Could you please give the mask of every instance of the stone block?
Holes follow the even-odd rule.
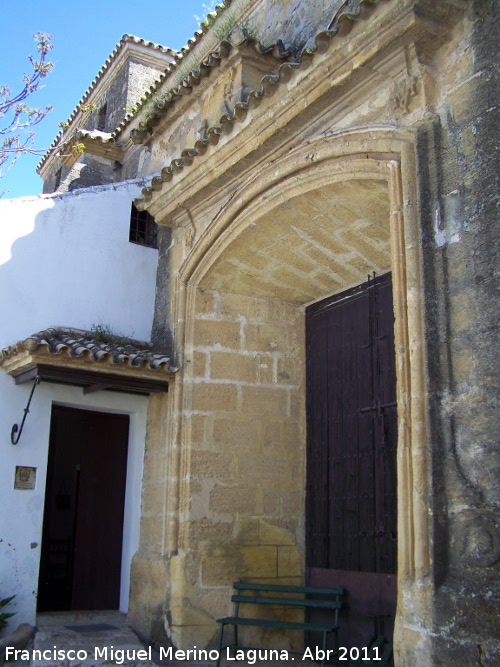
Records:
[[[255,356],[226,352],[212,352],[210,359],[210,377],[213,379],[222,379],[231,380],[249,383],[255,383],[257,379],[257,365],[258,361]]]
[[[206,444],[208,438],[209,422],[210,418],[205,415],[194,414],[186,417],[186,422],[188,423],[191,430],[191,444]]]
[[[263,428],[263,446],[267,448],[278,447],[282,442],[282,426],[283,422],[282,420],[278,421],[278,420],[269,419],[264,423]]]
[[[305,417],[305,395],[301,392],[296,391],[292,390],[290,394],[290,415],[294,417],[303,416]],[[300,431],[296,436],[300,435]]]
[[[155,550],[161,548],[161,534],[158,530],[158,524],[159,520],[157,511],[153,511],[148,514],[146,514],[143,506],[143,512],[141,518],[140,535],[141,545],[146,546],[150,549]]]
[[[165,489],[164,486],[164,482],[160,481],[151,481],[149,480],[143,484],[142,497],[142,508],[145,513],[151,512],[155,513],[160,511],[163,505]]]
[[[264,415],[271,415],[275,417],[279,415],[288,416],[289,396],[288,391],[284,388],[242,387],[241,396],[242,394],[242,412],[254,414],[260,417]]]
[[[213,617],[205,611],[197,607],[192,606],[190,602],[186,600],[180,612],[169,627],[169,634],[173,644],[177,647],[183,647],[184,650],[195,647],[201,647],[209,645],[217,632],[218,627]]]
[[[272,354],[259,354],[257,358],[257,382],[260,384],[273,384],[275,380],[275,373],[274,369],[275,365],[275,360]]]
[[[295,576],[300,576],[304,570],[304,561],[303,554],[300,553],[296,547],[288,546],[278,546],[278,576],[282,577]]]
[[[204,588],[200,596],[199,603],[200,608],[216,619],[231,613],[232,604],[230,600],[231,596],[231,590],[228,586],[221,588]]]
[[[257,491],[254,486],[244,486],[228,487],[218,486],[210,492],[209,510],[215,512],[221,512],[234,514],[240,512],[252,514],[257,513],[258,507],[258,500]]]
[[[452,356],[453,374],[453,379],[455,384],[462,383],[468,383],[471,381],[474,364],[474,358],[470,349],[464,347],[463,349],[455,351]]]
[[[476,75],[469,78],[462,82],[453,90],[449,92],[449,100],[455,122],[461,125],[469,122],[486,111],[490,105],[489,92],[490,86],[485,73],[477,73]]]
[[[235,581],[242,576],[242,564],[241,559],[238,554],[221,554],[220,556],[214,557],[207,557],[203,558],[201,566],[202,578],[203,587],[210,586],[230,586]]]
[[[463,292],[458,294],[450,296],[450,302],[451,320],[453,328],[453,332],[456,337],[462,334],[472,333],[476,329],[476,325],[479,319],[477,311],[477,303],[474,294]]]
[[[196,293],[196,304],[195,306],[197,315],[211,315],[215,313],[215,298],[217,293],[210,290],[202,289],[198,289]]]
[[[303,490],[302,492],[303,484],[297,491],[290,491],[282,495],[282,508],[284,513],[293,516],[299,516],[305,512],[305,498]]]
[[[254,443],[259,441],[259,423],[253,418],[219,417],[215,416],[213,430],[213,437],[216,444],[223,445],[234,445],[246,443]]]
[[[288,356],[285,356],[278,359],[277,364],[277,379],[279,384],[296,386],[300,382],[302,374],[302,359],[300,358]]]
[[[273,524],[261,519],[259,523],[259,545],[286,545],[291,546],[295,545],[295,540],[293,535],[283,527]],[[289,576],[287,575],[283,575],[279,574],[279,576]]]
[[[233,475],[232,466],[232,458],[227,455],[210,451],[191,450],[191,458],[190,473],[192,477],[203,477],[211,479],[225,479]]]
[[[251,297],[225,292],[222,297],[220,311],[221,316],[225,319],[233,319],[238,322],[242,317],[249,322],[262,322],[266,320],[268,308],[267,300],[263,299]]]
[[[296,455],[300,455],[301,458],[305,459],[305,433],[301,422],[294,419],[289,419],[284,422],[284,441],[289,449],[295,449]],[[291,414],[295,417],[299,414],[305,418],[305,398],[300,405],[300,410],[291,411]],[[297,394],[292,394],[292,405],[295,405],[295,400],[301,400],[302,397],[296,399]]]
[[[189,491],[192,498],[196,496],[197,494],[201,494],[203,492],[204,488],[202,484],[199,480],[194,479],[191,477],[189,481]]]
[[[260,455],[261,456],[254,456],[247,460],[240,461],[239,465],[240,475],[248,479],[265,480],[269,481],[276,480],[282,480],[287,479],[287,462],[285,458],[281,457]]]
[[[268,546],[246,546],[241,548],[242,564],[242,576],[249,578],[271,578],[277,576],[277,551],[276,547]]]
[[[275,488],[264,488],[263,493],[263,512],[267,515],[276,515],[279,510],[279,496],[277,493]]]
[[[240,341],[240,322],[235,322],[208,320],[197,320],[196,323],[194,339],[194,346],[198,348],[225,348],[233,350],[239,350],[241,346]]]
[[[297,348],[300,340],[299,333],[287,317],[283,317],[272,324],[247,324],[245,328],[245,346],[248,351],[263,352],[261,353],[278,352],[282,353],[290,351],[290,349]]]
[[[307,276],[309,276],[315,271],[316,265],[313,261],[306,256],[299,253],[290,247],[288,255],[288,260],[290,264],[297,272],[301,272]]]
[[[146,451],[144,459],[144,479],[146,483],[165,480],[167,467],[167,458],[164,451],[159,451],[150,449]]]
[[[257,545],[260,543],[259,538],[260,523],[258,518],[245,516],[239,516],[235,528],[235,532],[234,543],[241,545]]]
[[[224,411],[235,411],[237,407],[237,388],[233,385],[210,383],[198,383],[193,385],[192,394],[192,409],[201,412]]]
[[[208,356],[205,352],[194,351],[192,357],[192,368],[193,376],[199,378],[203,378],[207,376],[208,362]]]

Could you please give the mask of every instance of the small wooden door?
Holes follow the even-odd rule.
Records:
[[[316,585],[342,585],[346,591],[344,612],[341,618],[341,646],[357,646],[371,634],[383,634],[392,639],[396,600],[396,455],[397,435],[396,386],[391,275],[387,274],[348,291],[313,305],[306,310],[308,455],[306,527],[308,584]]]
[[[123,523],[129,424],[128,416],[54,406],[52,414],[39,585],[38,611],[66,610],[119,609]]]
[[[121,573],[121,560],[126,470],[129,420],[128,416],[94,412],[86,414],[83,423],[83,436],[75,526],[72,601],[72,609],[118,609]]]

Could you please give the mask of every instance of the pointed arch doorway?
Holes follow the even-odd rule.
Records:
[[[174,304],[177,320],[184,323],[177,332],[187,349],[197,351],[197,325],[207,319],[207,306],[212,319],[210,336],[217,334],[236,312],[238,326],[234,337],[247,348],[237,348],[242,354],[249,350],[270,353],[261,344],[264,332],[273,330],[272,313],[278,312],[288,322],[283,336],[270,341],[283,340],[283,354],[297,371],[297,382],[286,389],[289,395],[288,414],[273,414],[273,422],[287,437],[283,458],[292,461],[298,474],[288,476],[286,490],[280,495],[279,478],[271,489],[277,500],[266,520],[288,523],[292,540],[296,538],[294,577],[315,574],[303,558],[305,541],[306,437],[306,395],[302,371],[305,366],[304,315],[307,306],[361,284],[374,269],[379,276],[392,271],[395,351],[397,373],[398,449],[397,480],[397,601],[394,643],[396,655],[404,621],[403,599],[418,575],[429,572],[425,383],[419,250],[419,232],[413,135],[384,130],[357,131],[346,142],[344,134],[340,139],[322,138],[290,154],[250,179],[199,239],[181,267]],[[206,365],[199,381],[193,365],[184,378],[191,390],[184,394],[187,410],[205,388],[214,383]],[[248,448],[245,436],[231,450],[232,456],[242,455],[248,472]],[[241,418],[239,410],[225,412],[226,425]],[[292,494],[305,502],[289,505],[284,501]],[[396,587],[396,574],[379,573],[388,580]],[[258,396],[269,391],[257,384],[252,390]],[[247,316],[258,312],[257,327]],[[352,575],[351,585],[363,590]],[[268,309],[261,307],[266,300],[274,306]],[[249,329],[257,335],[254,341],[249,335]],[[200,352],[206,354],[206,339]],[[252,446],[262,441],[252,437]],[[277,390],[282,381],[278,372]],[[179,237],[185,234],[179,224]],[[223,452],[225,443],[216,446]],[[237,338],[243,330],[245,339]]]

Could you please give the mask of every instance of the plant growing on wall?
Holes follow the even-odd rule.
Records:
[[[8,619],[15,615],[15,613],[2,612],[3,608],[7,605],[14,599],[15,595],[2,599],[0,597],[0,631],[8,625]]]

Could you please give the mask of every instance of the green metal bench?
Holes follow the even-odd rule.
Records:
[[[270,585],[264,584],[246,583],[239,581],[232,584],[235,591],[230,600],[235,604],[235,615],[217,619],[217,622],[221,624],[217,667],[219,667],[223,649],[228,649],[232,651],[241,650],[254,650],[261,647],[253,647],[240,645],[238,641],[238,626],[246,626],[317,632],[322,634],[322,649],[326,658],[327,652],[327,641],[329,634],[333,632],[334,642],[334,648],[329,651],[330,656],[338,654],[338,617],[342,602],[343,589],[338,587],[332,588],[323,588],[307,586]],[[333,611],[332,623],[297,622],[275,619],[249,618],[245,616],[240,616],[240,607],[242,605],[257,605],[277,607],[313,608]],[[226,626],[233,626],[233,641],[223,647],[224,631]],[[288,651],[293,654],[302,655],[300,651]],[[325,665],[325,658],[321,664]]]

